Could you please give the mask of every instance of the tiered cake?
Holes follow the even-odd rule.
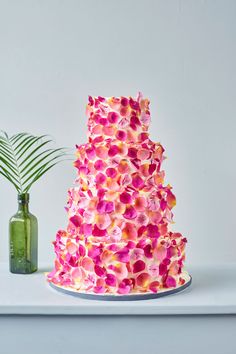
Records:
[[[74,164],[78,172],[75,187],[70,189],[67,207],[69,222],[66,230],[58,231],[54,244],[56,256],[55,268],[48,276],[49,282],[62,288],[89,294],[103,294],[118,295],[144,293],[154,293],[177,288],[186,283],[188,276],[183,269],[186,240],[180,233],[168,230],[173,218],[172,210],[176,201],[170,185],[164,185],[164,172],[161,168],[164,150],[160,143],[155,143],[150,140],[148,130],[150,121],[149,100],[143,98],[140,93],[137,98],[125,97],[90,97],[86,111],[88,118],[88,142],[77,147],[77,158]]]

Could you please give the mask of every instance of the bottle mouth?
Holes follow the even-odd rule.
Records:
[[[18,194],[18,202],[23,203],[28,203],[29,201],[29,193],[21,193],[23,194]]]

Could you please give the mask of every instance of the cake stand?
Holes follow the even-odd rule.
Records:
[[[185,284],[178,286],[175,288],[162,289],[156,293],[151,292],[147,292],[133,293],[124,295],[116,294],[117,295],[109,294],[98,294],[86,292],[78,291],[72,288],[56,285],[50,282],[49,283],[52,288],[60,292],[77,297],[86,299],[116,301],[130,301],[139,300],[152,299],[178,293],[178,292],[182,291],[191,285],[192,281],[192,277],[186,272],[181,275],[185,280]]]

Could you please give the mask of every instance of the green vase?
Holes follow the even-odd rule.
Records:
[[[38,263],[38,225],[37,218],[29,212],[29,193],[18,194],[18,210],[16,214],[11,217],[9,224],[9,230],[10,252],[10,270],[12,273],[23,274],[29,274],[37,271]]]

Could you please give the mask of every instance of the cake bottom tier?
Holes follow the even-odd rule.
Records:
[[[191,285],[192,281],[192,278],[186,271],[182,273],[182,277],[185,281],[183,285],[179,285],[174,288],[163,288],[159,290],[159,291],[155,293],[150,291],[148,292],[135,292],[124,295],[118,294],[112,294],[108,293],[100,294],[96,294],[93,292],[89,292],[77,290],[74,288],[67,286],[56,285],[51,282],[49,283],[52,288],[60,292],[70,295],[93,300],[125,301],[129,301],[144,300],[157,298],[169,295],[175,294],[182,291]]]

